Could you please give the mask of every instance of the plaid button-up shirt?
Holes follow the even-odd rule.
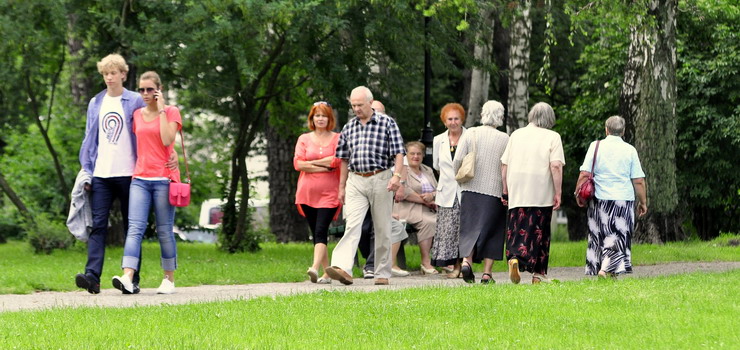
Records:
[[[398,126],[394,120],[386,115],[375,112],[364,126],[357,117],[353,118],[343,127],[338,143],[335,157],[348,160],[349,171],[364,173],[391,168],[396,154],[405,154],[404,143]]]

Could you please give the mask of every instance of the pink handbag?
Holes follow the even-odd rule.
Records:
[[[184,137],[181,129],[180,128],[181,142],[182,148],[186,169],[186,182],[179,182],[172,180],[169,185],[169,200],[170,204],[176,207],[185,207],[190,204],[191,194],[190,176],[188,166],[186,153],[184,143]]]
[[[578,197],[585,201],[587,201],[593,198],[595,194],[595,184],[593,176],[593,172],[595,167],[596,157],[600,141],[601,140],[597,141],[593,158],[591,171],[587,180],[581,184],[581,186],[577,189],[576,193]]]

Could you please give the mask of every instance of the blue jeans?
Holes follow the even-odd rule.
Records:
[[[124,248],[124,254],[122,264],[123,268],[137,269],[140,263],[141,249],[141,244],[147,225],[150,210],[153,206],[156,222],[156,230],[160,245],[161,253],[161,265],[164,271],[174,271],[177,267],[177,254],[176,243],[173,231],[175,208],[169,202],[169,180],[162,180],[152,181],[137,179],[132,179],[129,197],[129,228]]]
[[[123,223],[124,231],[128,233],[128,223],[129,193],[131,181],[131,176],[125,176],[123,177],[113,177],[107,178],[93,177],[91,181],[91,207],[93,222],[93,226],[87,243],[88,257],[85,269],[85,273],[89,276],[93,276],[99,284],[105,256],[105,246],[108,229],[110,210],[115,199],[119,200]],[[139,266],[132,281],[137,284],[139,283]]]

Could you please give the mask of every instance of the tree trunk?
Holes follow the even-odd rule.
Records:
[[[269,124],[266,128],[270,201],[269,206],[271,230],[279,242],[305,241],[309,238],[306,221],[298,212],[295,205],[295,198],[298,173],[293,167],[294,146],[296,138],[292,136],[283,136],[289,133],[279,131]]]
[[[35,225],[35,222],[30,212],[25,205],[22,200],[17,194],[11,187],[4,177],[1,171],[0,174],[0,187],[2,190],[16,207],[24,219],[30,224]]]
[[[625,78],[620,99],[620,111],[628,124],[625,140],[634,140],[648,184],[648,215],[637,221],[633,239],[637,242],[658,243],[683,238],[677,194],[675,153],[676,149],[676,20],[677,0],[656,0],[648,3],[645,15],[654,21],[640,21],[631,28],[631,42],[628,53],[628,60],[625,70]]]
[[[508,102],[508,107],[507,130],[510,133],[520,127],[526,126],[528,123],[527,115],[528,111],[528,84],[530,41],[532,26],[530,15],[531,4],[530,0],[520,0],[517,5],[518,6],[512,19],[508,83],[509,87]]]
[[[470,89],[468,99],[468,110],[465,123],[466,127],[472,127],[480,120],[481,106],[488,100],[488,96],[490,81],[490,75],[489,70],[491,62],[491,54],[490,54],[493,37],[493,19],[490,11],[483,9],[481,15],[485,28],[478,32],[476,36],[474,48],[474,58],[480,66],[473,67],[470,79]]]
[[[493,56],[497,69],[497,74],[494,78],[497,86],[495,90],[497,93],[499,101],[505,108],[504,121],[504,125],[508,125],[507,121],[508,111],[508,98],[509,90],[507,69],[508,70],[510,46],[511,40],[509,28],[504,26],[500,16],[501,11],[496,10],[493,21],[494,23]]]
[[[84,45],[82,39],[76,36],[75,28],[77,21],[77,14],[72,13],[67,16],[68,29],[69,35],[68,34],[67,45],[70,56],[70,62],[69,66],[70,72],[69,83],[74,105],[79,107],[81,114],[85,112],[92,88],[94,85],[92,77],[84,73],[83,64],[87,57],[84,53]]]

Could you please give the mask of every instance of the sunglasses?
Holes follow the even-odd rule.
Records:
[[[156,90],[157,89],[150,87],[146,87],[148,88],[139,88],[138,91],[139,93],[143,93],[146,92],[150,94],[155,92]]]
[[[313,106],[326,105],[330,107],[331,107],[333,106],[329,103],[324,101],[319,101],[314,103],[313,102]]]

